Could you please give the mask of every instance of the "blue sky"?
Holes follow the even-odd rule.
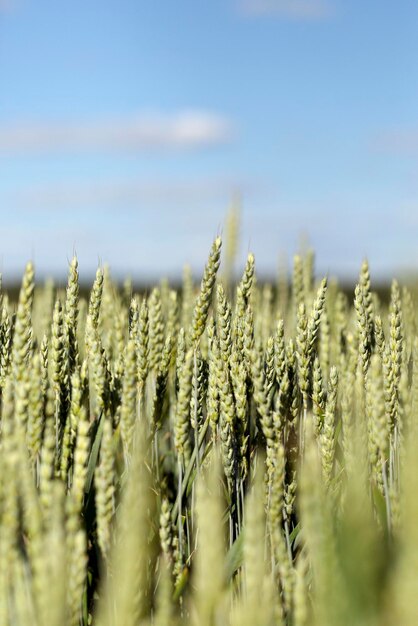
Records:
[[[354,277],[364,256],[368,256],[375,277],[418,269],[418,3],[414,0],[255,0],[99,1],[60,3],[44,0],[0,0],[0,268],[6,280],[21,272],[27,258],[34,259],[39,274],[63,274],[74,251],[78,254],[82,274],[90,276],[98,262],[108,262],[116,275],[130,274],[137,279],[178,274],[186,261],[200,270],[213,237],[222,230],[225,213],[233,198],[240,196],[242,210],[240,264],[250,249],[254,251],[260,272],[274,272],[280,254],[294,255],[301,238],[307,237],[316,250],[319,271]]]

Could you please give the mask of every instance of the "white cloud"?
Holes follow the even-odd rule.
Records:
[[[149,114],[143,113],[127,118],[108,119],[86,122],[57,122],[33,123],[23,122],[0,126],[0,155],[76,153],[89,152],[138,152],[156,150],[173,150],[196,149],[224,143],[231,139],[233,132],[231,123],[222,116],[202,111],[184,111],[173,115]]]
[[[239,6],[242,13],[251,16],[273,16],[297,20],[320,20],[329,17],[332,12],[332,7],[327,0],[239,0]]]

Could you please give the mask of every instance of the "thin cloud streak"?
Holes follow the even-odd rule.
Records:
[[[383,153],[393,154],[407,156],[418,157],[418,128],[405,129],[399,129],[383,132],[373,138],[371,144],[373,150]]]
[[[8,12],[14,8],[14,3],[10,0],[0,0],[0,12]]]
[[[122,152],[175,151],[199,149],[228,142],[233,138],[233,126],[225,117],[209,112],[190,110],[171,115],[151,114],[142,113],[128,118],[107,119],[87,122],[60,122],[28,123],[23,122],[0,126],[0,156],[56,154],[95,152]]]
[[[251,196],[263,194],[263,187],[260,183],[225,177],[213,177],[189,181],[175,180],[134,180],[130,179],[98,180],[86,183],[75,181],[30,186],[4,194],[3,201],[10,207],[30,213],[41,210],[51,212],[64,211],[70,209],[80,209],[92,211],[103,210],[113,211],[134,210],[145,207],[162,210],[169,212],[170,208],[180,205],[189,207],[198,206],[204,201],[222,204],[231,198],[237,190]]]
[[[239,9],[245,15],[255,17],[265,17],[263,16],[284,18],[296,20],[322,20],[331,16],[333,12],[333,7],[325,0],[240,0]]]

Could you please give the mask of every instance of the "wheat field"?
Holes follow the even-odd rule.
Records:
[[[361,266],[356,290],[348,294],[334,281],[315,276],[313,253],[294,256],[291,280],[283,276],[274,284],[257,282],[255,260],[250,253],[237,282],[231,270],[232,244],[221,267],[221,238],[214,240],[199,286],[186,270],[180,290],[163,281],[146,292],[135,293],[130,283],[116,285],[107,269],[99,268],[88,296],[81,296],[76,257],[70,264],[66,289],[49,282],[35,285],[34,265],[26,265],[17,302],[1,291],[0,358],[1,423],[0,449],[0,626],[132,626],[137,625],[276,626],[416,626],[418,622],[418,321],[414,290],[394,280],[385,299],[373,291],[367,261]]]

